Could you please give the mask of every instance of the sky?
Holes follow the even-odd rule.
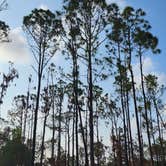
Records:
[[[19,80],[15,81],[17,86],[12,86],[8,89],[7,96],[6,95],[3,107],[1,109],[3,117],[7,115],[7,110],[11,108],[11,102],[13,97],[18,94],[26,92],[26,87],[28,87],[27,82],[29,74],[34,72],[31,66],[33,62],[33,58],[30,51],[27,43],[26,38],[22,30],[22,23],[23,17],[27,15],[35,8],[51,9],[53,11],[61,9],[62,5],[62,0],[8,0],[9,5],[7,10],[0,12],[0,20],[4,21],[9,25],[11,30],[10,35],[11,43],[0,44],[0,72],[7,72],[8,68],[8,61],[13,61],[15,65],[16,69],[18,69],[19,73]],[[159,1],[153,0],[107,0],[110,2],[116,2],[122,9],[126,6],[132,6],[135,8],[141,8],[146,11],[147,15],[146,17],[150,22],[152,26],[152,31],[159,39],[159,47],[162,51],[160,55],[147,56],[144,61],[145,72],[147,73],[151,72],[156,74],[159,78],[160,83],[166,83],[166,64],[165,66],[166,58],[166,36],[165,38],[166,30],[166,21],[164,21],[164,17],[166,17],[166,0],[157,0]],[[57,56],[55,59],[56,64],[61,64],[61,58]],[[134,70],[138,73],[138,64],[135,64]]]

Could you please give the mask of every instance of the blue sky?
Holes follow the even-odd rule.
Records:
[[[126,0],[127,4],[134,6],[138,8],[141,8],[145,10],[147,14],[147,18],[150,22],[152,26],[152,31],[159,39],[159,47],[162,51],[161,55],[157,56],[153,56],[154,64],[155,62],[157,63],[156,65],[157,69],[166,73],[166,68],[165,64],[166,56],[166,44],[165,46],[166,40],[165,36],[166,32],[166,21],[164,21],[166,16],[166,1],[162,0],[155,1],[155,0],[134,0]]]
[[[10,35],[11,43],[1,44],[0,47],[0,72],[7,72],[8,70],[8,61],[14,61],[15,66],[19,72],[19,80],[15,81],[15,82],[17,86],[11,86],[8,90],[8,92],[5,98],[3,106],[1,108],[1,114],[2,116],[6,116],[7,112],[7,110],[11,108],[11,104],[10,104],[14,96],[20,94],[26,93],[27,88],[28,86],[27,82],[29,74],[34,72],[32,71],[31,64],[33,63],[33,59],[30,51],[27,44],[26,39],[26,38],[23,33],[21,28],[22,24],[23,16],[27,15],[35,8],[48,8],[54,11],[55,10],[60,9],[61,5],[61,2],[59,1],[56,2],[52,0],[21,0],[8,0],[8,10],[4,11],[0,13],[0,20],[2,20],[6,22],[10,27],[11,31]]]
[[[28,15],[32,9],[37,8],[48,8],[53,11],[61,9],[62,4],[62,0],[8,0],[9,5],[8,10],[4,11],[0,13],[0,20],[3,20],[7,22],[11,29],[11,33],[10,35],[12,42],[11,44],[0,45],[0,72],[6,71],[8,67],[8,61],[11,60],[15,62],[15,65],[18,70],[20,74],[20,80],[16,81],[17,87],[10,87],[9,92],[7,94],[4,106],[5,109],[9,109],[10,107],[9,103],[14,95],[21,93],[26,92],[26,88],[27,84],[28,76],[33,71],[30,66],[32,62],[32,57],[27,45],[25,36],[21,29],[22,24],[23,16]],[[152,26],[152,31],[159,39],[159,47],[162,51],[161,55],[157,55],[149,56],[145,58],[145,62],[144,64],[146,73],[153,72],[157,74],[160,78],[160,83],[165,83],[166,79],[166,64],[165,66],[166,44],[165,46],[166,40],[165,36],[166,32],[166,21],[164,21],[164,17],[166,17],[166,1],[162,0],[154,1],[156,0],[107,0],[110,2],[117,2],[122,9],[126,5],[132,6],[136,8],[141,8],[145,10],[147,14],[147,18],[150,22]],[[56,58],[57,63],[61,63],[61,58]],[[137,63],[135,69],[137,73]]]

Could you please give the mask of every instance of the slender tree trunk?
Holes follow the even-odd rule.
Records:
[[[68,138],[67,137],[68,143],[68,153],[67,156],[68,154],[67,161],[67,166],[70,166],[70,126],[69,128],[70,124],[70,119],[68,122],[67,134]]]
[[[129,132],[130,128],[128,120],[128,115],[129,117],[128,113],[129,113],[127,108],[126,99],[127,101],[126,96],[126,89],[124,92],[124,103],[125,111],[126,115],[125,113],[126,119],[126,127],[127,133],[126,131],[127,142],[128,154],[128,158],[129,166],[133,165],[132,164],[132,157],[131,146],[130,143],[131,145],[130,141],[131,143],[130,138],[130,132],[129,134],[130,130]]]
[[[143,165],[143,157],[144,159],[143,154],[143,150],[141,138],[140,126],[139,121],[138,111],[137,104],[136,99],[137,101],[136,96],[135,85],[133,72],[131,68],[131,67],[130,65],[130,70],[132,85],[133,97],[135,110],[136,120],[137,128],[137,132],[139,145],[139,149],[140,161],[140,165],[144,166]]]
[[[43,162],[44,149],[45,147],[44,148],[45,134],[46,124],[48,115],[46,112],[45,114],[43,126],[43,133],[42,138],[41,151],[40,162],[40,166],[42,166]]]
[[[92,22],[91,17],[93,16],[89,15],[88,22],[88,36],[89,34],[87,44],[88,61],[88,100],[89,116],[89,128],[90,144],[90,160],[91,166],[94,166],[95,162],[94,164],[94,132],[93,115],[93,80],[92,76],[93,78],[92,69],[93,71],[92,66],[92,40],[91,42],[92,38],[92,32],[91,27],[92,29],[91,20]],[[92,10],[92,6],[91,1],[88,1],[89,5],[88,6],[90,11]]]
[[[139,151],[140,165],[143,166],[144,164],[143,159],[144,161],[143,148],[143,147],[141,139],[141,134],[139,120],[138,112],[137,101],[136,94],[135,85],[134,76],[131,64],[131,59],[132,55],[131,55],[132,53],[131,52],[130,35],[127,37],[130,39],[128,39],[129,43],[129,63],[128,65],[131,78],[132,89],[133,95],[134,104],[135,112],[136,119],[137,131],[138,139],[139,147]],[[130,34],[130,31],[129,33]]]
[[[22,138],[23,135],[23,122],[24,112],[22,107],[21,109],[20,122],[21,135]]]
[[[111,131],[112,141],[112,145],[113,157],[114,160],[112,161],[115,162],[115,166],[117,162],[116,151],[116,139],[115,141],[116,138],[114,132],[114,123],[112,118],[112,127]]]
[[[137,103],[136,90],[135,86],[134,75],[131,63],[132,54],[131,43],[131,37],[130,28],[128,31],[128,47],[129,51],[128,56],[129,56],[128,59],[129,63],[128,61],[128,66],[131,78],[131,83],[133,95],[134,106],[136,119],[137,131],[138,140],[139,148],[139,153],[140,163],[138,163],[142,166],[144,165],[144,161],[143,146],[141,139],[141,135],[140,126],[139,119],[138,110]]]
[[[65,166],[67,166],[67,132],[65,130]],[[67,123],[67,118],[66,120],[66,125]],[[65,126],[65,128],[66,128],[66,127]]]
[[[133,145],[132,133],[131,128],[130,114],[129,105],[129,99],[128,92],[126,92],[126,100],[127,114],[128,128],[129,132],[129,136],[130,140],[129,138],[130,142],[131,150],[132,162],[133,166],[135,166],[134,152]]]
[[[82,136],[83,142],[85,153],[85,166],[88,166],[89,165],[88,158],[87,148],[86,143],[84,131],[83,124],[82,120],[81,109],[79,105],[78,96],[78,76],[79,78],[78,64],[77,60],[78,60],[77,54],[75,53],[74,49],[71,52],[72,52],[73,62],[73,76],[74,92],[74,97],[76,112],[76,124],[77,126],[78,116],[79,116],[80,123],[80,127]],[[74,44],[72,42],[72,47],[74,48]],[[77,134],[76,136],[76,141],[77,139]],[[77,145],[77,140],[76,143]],[[78,154],[77,152],[76,154]],[[77,148],[76,149],[77,151]]]
[[[160,125],[160,121],[158,108],[155,97],[153,100],[153,103],[155,108],[157,119],[157,125],[159,137],[160,147],[161,145],[162,158],[161,156],[162,164],[164,166],[166,163],[165,158],[165,154],[164,149],[162,136],[161,131]]]
[[[85,133],[86,147],[88,148],[88,141],[89,143],[88,136],[88,125],[89,127],[88,122],[88,108],[86,108],[86,113],[85,117],[86,115],[85,124],[86,133]],[[88,152],[88,151],[87,149],[87,154]]]
[[[75,166],[75,158],[74,154],[75,150],[74,151],[75,145],[74,147],[75,143],[75,108],[73,114],[73,119],[72,132],[72,166]]]
[[[128,155],[127,140],[127,136],[125,135],[127,135],[126,120],[125,113],[124,100],[124,96],[125,90],[124,92],[123,87],[126,85],[122,84],[125,82],[122,80],[120,80],[120,95],[121,105],[123,117],[123,126],[124,132],[125,148],[125,160],[126,166],[129,166]],[[119,72],[121,78],[123,78],[124,73],[123,75],[122,71],[123,72],[121,69],[122,65],[121,62],[120,47],[119,42],[118,45],[118,55],[119,59],[117,63],[119,64],[116,64],[120,66],[118,66],[119,70],[120,74]]]
[[[88,55],[88,71],[89,79],[88,77],[89,81],[88,79],[89,91],[89,97],[88,95],[89,104],[88,102],[89,108],[89,121],[90,135],[89,133],[90,137],[90,156],[91,166],[94,166],[94,129],[93,125],[94,127],[93,122],[93,88],[92,73],[92,62],[91,47],[91,38],[89,37],[90,39]]]
[[[150,112],[150,123],[151,133],[153,141],[153,145],[156,145],[155,137],[154,133],[153,120],[152,112],[151,105],[150,106],[149,110]],[[159,164],[159,158],[158,154],[156,150],[156,148],[154,149],[156,157],[156,162],[158,166]],[[155,163],[154,164],[155,166]]]
[[[53,73],[51,73],[51,77],[52,87],[52,91],[50,92],[52,92],[51,96],[52,100],[52,128],[53,126],[52,133],[52,137],[51,142],[52,140],[51,144],[52,142],[51,149],[51,157],[52,159],[56,157],[54,156],[55,146],[55,93],[54,95],[55,91],[54,86]]]
[[[145,114],[146,128],[148,140],[150,155],[151,161],[151,165],[154,166],[153,154],[152,150],[151,141],[150,134],[149,125],[148,114],[147,110],[148,112],[147,108],[147,104],[145,92],[144,85],[143,70],[142,61],[142,57],[141,53],[139,53],[140,63],[141,80],[142,93],[143,97],[144,104]]]
[[[34,118],[34,109],[30,110],[32,111],[31,121],[30,126],[30,141],[31,139],[30,147],[32,150],[32,144],[33,136],[33,132]]]
[[[122,166],[123,165],[122,162],[123,164],[122,159],[122,149],[123,151],[121,141],[122,141],[121,138],[120,130],[119,129],[118,137],[117,146],[117,150],[118,162],[118,166]]]
[[[85,156],[85,166],[88,166],[89,164],[88,158],[87,145],[85,138],[84,130],[83,125],[81,113],[80,107],[79,109],[79,113],[80,125],[82,136],[84,146]]]
[[[99,119],[98,119],[98,114],[96,118],[96,134],[97,134],[97,143],[99,143]],[[100,166],[100,159],[99,156],[97,157],[97,165]],[[97,105],[97,104],[96,104]],[[96,107],[97,107],[97,106]]]
[[[113,123],[115,127],[115,146],[116,160],[115,162],[117,166],[121,166],[122,165],[122,161],[121,146],[121,141],[120,134],[118,130],[117,124],[118,118],[117,120],[114,114],[113,119]]]
[[[26,129],[27,121],[27,117],[29,105],[29,95],[30,97],[29,92],[29,87],[28,89],[26,103],[26,105],[24,117],[24,123],[23,134],[24,140],[25,142],[26,134]]]
[[[55,110],[54,105],[54,101],[53,99],[52,112],[52,122],[53,124],[52,123],[53,127],[52,131],[53,129],[52,133],[52,137],[51,141],[52,141],[51,153],[51,157],[53,160],[54,156],[54,153],[55,149],[54,151],[55,141]]]
[[[75,130],[76,144],[76,166],[79,166],[79,152],[78,149],[79,151],[78,137],[78,110],[76,109],[76,105],[75,107],[76,118],[75,125]]]
[[[61,127],[62,115],[61,116],[62,112],[62,100],[63,100],[61,96],[63,94],[60,94],[60,98],[59,105],[60,103],[59,107],[59,111],[58,122],[59,123],[58,126],[58,146],[57,157],[58,163],[61,159],[61,129],[62,131]]]
[[[125,155],[125,162],[126,166],[129,166],[128,155],[127,140],[127,135],[126,137],[127,132],[126,125],[126,119],[125,114],[124,103],[122,93],[123,93],[121,88],[121,103],[122,107],[123,121],[124,135],[125,147],[125,151],[124,149],[125,153],[124,151]]]
[[[34,112],[35,110],[34,115],[34,123],[33,128],[34,126],[33,131],[33,135],[32,150],[32,156],[31,165],[34,166],[35,156],[36,141],[37,126],[38,115],[38,111],[39,107],[40,96],[41,82],[42,74],[39,73],[38,78],[38,85],[37,89],[36,104],[35,108]]]

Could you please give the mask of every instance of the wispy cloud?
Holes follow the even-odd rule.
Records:
[[[121,9],[126,8],[124,7],[128,5],[127,4],[126,0],[107,0],[108,5],[109,4],[112,3],[116,3]]]
[[[48,10],[48,6],[44,4],[40,4],[38,8],[39,9]]]
[[[26,40],[22,34],[21,35],[22,31],[21,28],[16,28],[12,30],[11,31],[9,35],[9,39],[10,37],[11,42],[7,43],[1,43],[0,46],[0,61],[1,63],[5,63],[9,61],[11,61],[17,64],[26,64],[30,63],[31,59],[30,52],[29,52]]]
[[[157,68],[157,64],[154,63],[150,57],[146,57],[145,59],[144,57],[143,64],[143,69],[144,75],[151,74],[153,74],[157,76],[158,77],[158,81],[160,85],[164,84],[165,86],[166,82],[166,73],[158,71]],[[135,67],[133,68],[135,75],[135,81],[137,86],[139,86],[141,84],[140,71],[140,67],[139,63],[137,63],[133,65]]]

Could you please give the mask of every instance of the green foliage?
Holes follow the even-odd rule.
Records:
[[[61,25],[60,22],[61,24],[60,18],[59,20],[57,16],[56,18],[56,15],[49,10],[38,9],[34,9],[31,13],[30,15],[24,17],[23,22],[24,26],[26,27],[33,28],[34,31],[36,27],[36,30],[42,32],[44,34],[46,33],[50,36],[48,37],[52,37],[56,34],[53,33],[57,32],[57,34],[60,27],[61,29]]]
[[[0,165],[5,166],[14,166],[21,165],[28,166],[30,165],[31,153],[30,149],[24,144],[21,141],[21,132],[20,128],[17,128],[12,130],[12,139],[5,139],[3,143],[5,144],[5,145],[1,147],[0,152]]]
[[[21,143],[21,128],[15,128],[17,129],[13,129],[12,132],[12,140],[18,141],[19,142],[20,141]]]
[[[8,36],[10,28],[9,27],[4,21],[0,20],[0,42],[8,42],[9,41]],[[0,2],[0,12],[4,10],[6,10],[8,5],[6,0],[4,0]]]
[[[45,52],[49,50],[49,55],[51,53],[53,54],[57,49],[58,42],[57,44],[56,40],[57,42],[57,36],[62,32],[62,28],[61,21],[59,13],[54,14],[54,13],[49,10],[38,9],[34,9],[31,13],[23,18],[23,28],[29,37],[34,43],[36,45],[44,48]],[[49,46],[54,46],[55,48],[51,50],[49,48],[51,47]],[[32,45],[32,43],[29,44]],[[55,43],[56,41],[56,45]]]
[[[0,42],[5,42],[10,41],[8,39],[9,27],[10,26],[6,25],[6,23],[2,21],[0,21]]]
[[[155,75],[149,74],[145,77],[145,81],[148,92],[152,93],[155,92],[156,88],[157,90],[158,84],[157,79],[158,79]]]
[[[15,166],[20,165],[29,166],[30,164],[31,155],[30,150],[26,147],[27,146],[23,144],[19,141],[15,140],[11,140],[7,142],[5,146],[1,149],[0,154],[0,165],[5,166]]]
[[[14,79],[19,77],[18,72],[13,66],[13,63],[10,63],[9,68],[9,70],[7,74],[3,73],[2,82],[0,85],[0,106],[3,102],[3,99],[6,94],[6,92],[8,88],[10,85],[10,83],[14,81]]]
[[[103,158],[103,157],[105,154],[106,147],[105,146],[102,142],[98,142],[94,143],[94,153],[95,157],[100,159],[101,161]]]

